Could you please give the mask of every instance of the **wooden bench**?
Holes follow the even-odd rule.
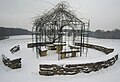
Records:
[[[9,54],[6,55],[2,54],[2,60],[5,66],[9,66],[7,67],[14,69],[21,68],[21,58],[18,57],[14,55],[9,53]]]
[[[66,58],[66,54],[71,53],[71,57],[76,57],[76,53],[81,51],[77,49],[71,49],[69,50],[63,50],[60,52],[61,56],[61,60],[62,59]]]

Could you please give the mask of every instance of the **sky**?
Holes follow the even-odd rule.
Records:
[[[7,27],[22,28],[27,29],[31,31],[32,30],[33,22],[36,16],[41,15],[44,13],[42,12],[48,11],[52,8],[58,3],[64,0],[1,0],[0,1],[0,27]],[[83,18],[90,19],[90,30],[94,31],[98,29],[105,30],[112,30],[118,28],[119,30],[120,26],[120,0],[65,0],[63,1],[67,1],[71,7],[77,15],[79,18]]]

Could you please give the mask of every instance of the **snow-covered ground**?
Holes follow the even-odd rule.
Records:
[[[89,82],[119,82],[120,80],[120,59],[112,66],[106,69],[101,70],[96,72],[92,72],[88,74],[82,73],[81,73],[74,75],[70,76],[70,75],[65,76],[63,75],[47,76],[43,76],[39,75],[39,63],[48,61],[49,62],[57,62],[58,60],[58,56],[56,53],[56,51],[48,51],[48,56],[39,58],[36,58],[36,53],[32,51],[34,50],[30,48],[27,48],[27,43],[31,42],[31,36],[26,35],[24,36],[12,36],[8,39],[4,40],[0,40],[0,82],[50,82],[48,81],[53,82]],[[18,69],[11,69],[3,65],[1,57],[2,54],[6,54],[5,55],[9,53],[9,50],[14,46],[19,44],[21,48],[22,49],[14,54],[12,54],[10,55],[15,55],[22,58],[22,68]],[[117,53],[119,54],[120,52],[120,40],[110,39],[100,39],[90,38],[89,41],[89,43],[95,44],[103,46],[110,48],[114,48]],[[71,58],[58,61],[61,62],[74,61],[76,60],[80,62],[85,61],[90,61],[94,59],[95,59],[106,56],[105,55],[105,54],[101,52],[95,50],[89,49],[88,56],[87,55],[87,59],[85,55],[84,55],[81,57]]]

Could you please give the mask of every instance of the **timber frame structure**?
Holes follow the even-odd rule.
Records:
[[[35,43],[36,43],[36,51],[38,54],[38,47],[39,49],[43,46],[46,46],[46,44],[52,44],[57,42],[62,43],[67,41],[63,40],[66,37],[68,37],[67,34],[70,34],[64,30],[69,29],[73,30],[71,31],[73,35],[72,36],[73,40],[72,43],[74,46],[76,42],[81,43],[80,50],[80,57],[84,51],[85,52],[87,56],[88,49],[84,47],[84,44],[88,43],[88,34],[89,30],[90,22],[88,19],[87,22],[82,21],[82,18],[80,21],[79,17],[78,19],[74,12],[70,11],[69,6],[69,4],[63,1],[63,2],[58,3],[56,6],[46,13],[45,13],[42,15],[37,17],[34,22],[33,24],[32,33],[33,31],[32,38],[32,42]],[[79,36],[79,38],[75,38],[77,37]],[[64,38],[62,37],[65,36]]]

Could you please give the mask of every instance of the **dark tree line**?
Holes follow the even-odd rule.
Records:
[[[94,31],[89,31],[89,37],[99,38],[104,39],[120,39],[120,29],[115,29],[111,31],[98,30]],[[10,28],[0,27],[0,39],[3,39],[9,37],[7,36],[18,35],[28,35],[32,34],[32,32],[25,29],[19,28]],[[68,36],[71,36],[73,32],[73,30],[67,29],[63,31],[68,33]],[[75,30],[75,34],[76,36],[80,36],[80,32],[82,31],[79,30]]]
[[[13,35],[28,35],[32,33],[32,32],[29,31],[25,29],[19,28],[12,28],[0,27],[0,39],[3,39]]]
[[[89,32],[89,36],[92,37],[104,39],[120,39],[120,29],[115,29],[111,31],[97,30],[95,32],[91,31]]]
[[[89,31],[89,37],[99,38],[104,39],[120,39],[120,29],[115,29],[111,31],[98,30],[94,31]],[[68,36],[71,36],[73,32],[73,30],[67,29],[65,30],[64,31],[64,32],[68,32]],[[81,31],[80,30],[76,30],[74,31],[76,36],[80,36],[81,32],[80,34]]]

